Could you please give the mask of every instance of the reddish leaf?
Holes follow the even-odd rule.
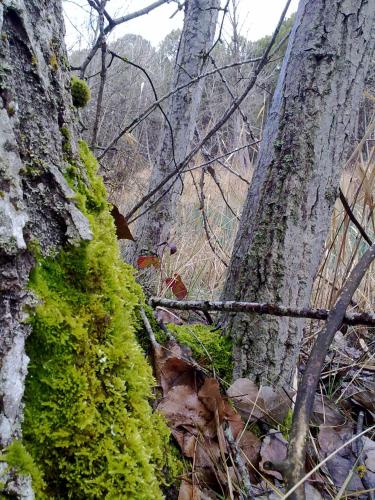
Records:
[[[116,205],[112,206],[111,214],[114,220],[115,225],[116,229],[116,234],[118,239],[126,239],[130,240],[135,241],[131,233],[126,220],[124,216],[121,214]]]
[[[172,291],[175,296],[179,299],[183,299],[187,296],[188,292],[188,291],[182,280],[180,275],[176,273],[174,273],[173,278],[167,278],[165,281],[168,286]]]
[[[153,266],[156,268],[160,268],[160,261],[158,256],[152,255],[148,255],[150,256],[139,256],[137,260],[137,264],[138,268],[143,269],[148,267]]]

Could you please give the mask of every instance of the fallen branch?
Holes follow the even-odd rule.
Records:
[[[330,311],[326,309],[294,308],[280,305],[264,303],[231,301],[201,301],[197,300],[185,301],[181,301],[156,297],[150,297],[150,305],[153,307],[160,306],[180,310],[196,310],[204,312],[215,311],[223,311],[236,313],[240,312],[247,313],[265,314],[284,317],[282,316],[301,318],[307,318],[319,320],[327,320]],[[349,325],[356,325],[375,326],[375,314],[371,313],[346,313],[343,318],[342,322]]]
[[[290,496],[292,500],[304,500],[305,496],[302,479],[305,473],[306,437],[313,409],[313,404],[316,390],[321,374],[322,367],[327,353],[335,334],[343,322],[351,299],[367,270],[375,258],[375,244],[373,244],[364,254],[351,272],[335,305],[330,311],[325,328],[319,333],[307,362],[302,379],[299,383],[292,424],[288,452],[288,471],[286,479],[289,493],[293,492]]]

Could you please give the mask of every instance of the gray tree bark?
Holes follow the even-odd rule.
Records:
[[[203,81],[193,85],[189,86],[172,96],[169,109],[167,115],[169,123],[164,123],[160,146],[155,164],[150,177],[149,191],[158,185],[186,156],[192,141],[203,89]],[[185,15],[184,25],[181,37],[172,83],[172,89],[184,84],[201,73],[206,65],[206,55],[212,46],[215,33],[219,4],[219,0],[188,0]],[[178,198],[182,188],[181,181],[178,181],[161,200],[157,202],[139,222],[133,231],[138,243],[128,248],[127,256],[132,260],[143,253],[157,252],[161,251],[161,244],[170,240],[170,232]],[[154,203],[158,196],[157,194],[150,203]],[[171,128],[174,134],[172,139]]]
[[[223,299],[279,303],[292,307],[308,307],[313,283],[329,227],[331,214],[337,196],[341,172],[353,133],[367,69],[374,47],[374,33],[375,2],[364,0],[301,0],[267,122],[259,158],[248,194],[234,247],[223,295]],[[287,385],[291,382],[296,367],[304,324],[304,319],[265,317],[242,314],[224,318],[225,330],[234,338],[235,377],[249,376],[259,382]]]
[[[47,253],[67,242],[91,239],[89,223],[72,201],[73,194],[62,174],[64,164],[62,126],[72,131],[71,100],[69,85],[69,73],[64,41],[63,20],[60,0],[3,0],[0,4],[0,175],[0,449],[8,445],[13,439],[21,437],[22,399],[28,361],[24,347],[30,329],[25,322],[25,309],[33,300],[27,288],[28,277],[34,263],[33,257],[28,249],[31,242],[38,242],[43,253]],[[10,477],[7,486],[7,491],[19,498],[33,498],[29,480]],[[7,464],[1,464],[2,471]],[[74,139],[71,143],[74,149]]]

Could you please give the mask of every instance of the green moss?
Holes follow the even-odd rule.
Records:
[[[0,454],[0,462],[6,462],[8,467],[4,472],[10,469],[15,469],[19,475],[31,476],[33,487],[35,492],[41,491],[44,486],[44,484],[41,473],[35,464],[31,456],[20,441],[14,440],[7,448],[3,454]],[[4,481],[0,489],[5,487]]]
[[[199,324],[179,326],[169,324],[168,327],[178,342],[187,345],[192,351],[194,359],[201,365],[215,370],[216,375],[225,381],[230,382],[232,378],[233,363],[232,356],[232,342],[231,338],[222,335],[220,330],[215,330],[207,326]]]
[[[89,87],[85,81],[80,79],[76,76],[72,76],[71,81],[71,93],[74,107],[80,108],[86,106],[89,101],[90,101],[91,95]]]
[[[30,280],[30,286],[42,301],[31,317],[32,333],[27,342],[27,350],[30,360],[25,396],[24,443],[42,471],[47,486],[40,498],[104,498],[111,499],[126,498],[149,499],[162,497],[159,485],[168,480],[166,470],[173,474],[176,468],[176,460],[169,452],[169,432],[162,417],[153,413],[148,401],[152,396],[153,377],[143,353],[135,340],[135,326],[139,321],[137,310],[144,299],[140,288],[134,280],[132,269],[120,259],[113,221],[108,208],[105,189],[101,179],[96,174],[97,163],[85,143],[80,143],[81,164],[77,164],[68,181],[77,191],[77,204],[89,219],[94,237],[91,242],[82,243],[79,247],[68,247],[52,258],[39,258]],[[86,181],[78,173],[84,165]]]
[[[71,133],[68,127],[64,126],[60,128],[60,132],[62,136],[62,149],[65,154],[66,154],[69,158],[72,153],[71,142]]]

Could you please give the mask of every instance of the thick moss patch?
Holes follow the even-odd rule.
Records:
[[[143,300],[141,289],[135,282],[130,266],[123,263],[119,256],[113,221],[109,213],[104,185],[96,173],[96,162],[85,143],[80,143],[81,164],[71,167],[67,173],[71,186],[77,191],[77,204],[90,220],[94,237],[92,241],[79,246],[66,248],[54,257],[39,258],[29,284],[41,301],[31,318],[32,332],[27,343],[27,350],[30,360],[25,396],[24,443],[42,472],[46,488],[36,496],[42,498],[104,498],[113,499],[126,498],[149,499],[162,497],[159,487],[169,454],[169,432],[161,417],[153,413],[149,404],[153,382],[151,371],[137,342],[134,333],[137,322],[137,307]]]
[[[169,323],[168,327],[178,342],[187,345],[191,349],[194,359],[203,366],[213,370],[217,376],[230,384],[232,377],[233,366],[232,351],[232,342],[231,338],[222,335],[220,331],[208,326],[200,324],[194,324],[178,326]]]

